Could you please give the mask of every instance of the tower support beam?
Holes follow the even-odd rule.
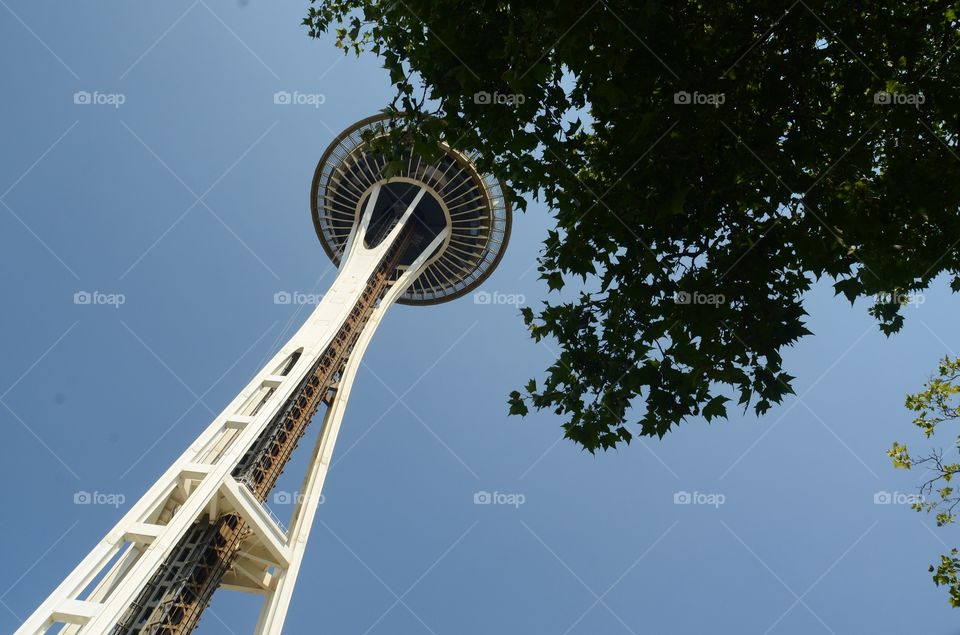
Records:
[[[349,390],[364,350],[387,309],[417,274],[416,270],[445,237],[445,231],[427,246],[414,264],[393,284],[365,322],[342,371],[321,434],[330,448],[319,455],[324,464],[311,466],[313,498],[297,506],[291,532],[284,532],[270,517],[259,500],[232,475],[246,452],[267,428],[320,359],[362,302],[370,280],[412,216],[422,191],[380,243],[370,248],[364,241],[381,188],[376,185],[365,208],[362,222],[354,229],[350,251],[342,261],[335,282],[303,326],[113,528],[17,631],[17,635],[41,634],[56,623],[72,624],[71,630],[83,634],[110,633],[128,611],[142,589],[157,575],[175,547],[199,518],[234,513],[252,529],[252,538],[245,539],[240,551],[246,556],[267,553],[275,572],[266,591],[269,605],[284,608],[265,611],[275,632],[279,633],[306,541]],[[127,552],[108,569],[126,544]],[[88,587],[101,576],[103,580],[88,592]]]
[[[321,431],[318,437],[294,512],[289,534],[291,561],[289,566],[278,574],[275,584],[268,593],[255,631],[255,635],[280,635],[317,510],[320,503],[322,490],[353,383],[364,353],[387,310],[406,290],[413,279],[418,275],[427,259],[446,237],[446,230],[433,240],[391,289],[373,314],[367,327],[361,334],[341,377],[340,384],[326,414]]]

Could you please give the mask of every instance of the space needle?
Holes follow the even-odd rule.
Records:
[[[472,292],[495,270],[510,236],[511,210],[500,181],[477,170],[473,157],[441,143],[437,157],[425,158],[408,147],[388,154],[379,142],[401,121],[385,114],[360,121],[337,136],[321,157],[310,190],[313,222],[324,251],[338,267],[337,278],[304,324],[141,497],[19,628],[16,635],[34,635],[59,626],[64,635],[168,635],[192,633],[217,588],[258,594],[264,603],[252,633],[278,635],[283,627],[343,417],[362,356],[389,308],[394,304],[427,305],[446,302]],[[313,418],[323,412],[289,528],[277,522],[264,504]]]

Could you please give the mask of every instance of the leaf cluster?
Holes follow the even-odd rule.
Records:
[[[407,114],[406,125],[425,150],[440,140],[478,155],[481,166],[509,184],[519,209],[532,197],[544,201],[556,221],[539,257],[539,274],[551,291],[590,288],[571,300],[558,293],[523,316],[534,338],[555,341],[561,352],[542,377],[510,395],[511,413],[543,408],[563,416],[566,435],[590,451],[615,447],[639,435],[661,436],[685,419],[725,417],[730,399],[760,415],[793,391],[793,379],[783,367],[781,352],[807,334],[803,297],[817,279],[827,279],[845,299],[878,298],[869,310],[887,335],[903,327],[902,302],[885,299],[920,292],[944,272],[960,290],[960,162],[957,155],[960,121],[957,2],[850,3],[845,0],[794,2],[645,1],[571,2],[313,0],[304,22],[313,38],[333,30],[343,51],[378,55],[397,91],[387,111]],[[696,302],[700,297],[722,298],[723,302]]]

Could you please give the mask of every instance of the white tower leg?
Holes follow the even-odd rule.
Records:
[[[347,364],[335,396],[326,414],[322,430],[318,438],[301,491],[301,498],[295,509],[289,532],[291,550],[289,566],[277,576],[276,582],[269,591],[255,633],[257,635],[279,635],[282,631],[284,621],[317,509],[321,499],[321,493],[354,379],[359,368],[363,354],[380,322],[390,306],[406,289],[419,272],[426,259],[446,237],[444,233],[438,235],[388,293],[380,305],[375,311],[361,335]]]
[[[245,542],[235,571],[223,585],[263,593],[266,601],[256,633],[280,633],[316,510],[343,413],[363,353],[387,309],[417,276],[432,252],[443,242],[449,229],[438,235],[386,294],[364,326],[344,369],[327,413],[303,487],[304,498],[296,508],[289,532],[282,529],[248,488],[231,476],[234,468],[319,360],[362,296],[368,281],[400,234],[423,194],[422,190],[387,237],[377,247],[367,248],[362,239],[371,220],[381,186],[374,186],[358,227],[354,227],[335,282],[308,320],[226,408],[215,419],[18,629],[16,635],[42,634],[56,623],[71,624],[65,632],[98,635],[111,630],[196,520],[206,513],[213,519],[227,512],[238,514],[253,531],[253,538]],[[299,352],[299,359],[288,369],[288,362]],[[99,582],[87,593],[86,589],[100,576]],[[120,555],[109,571],[107,565]]]

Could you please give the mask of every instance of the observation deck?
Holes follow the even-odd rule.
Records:
[[[386,223],[399,210],[403,210],[424,190],[413,217],[419,243],[428,242],[449,226],[451,233],[428,259],[427,266],[398,300],[401,304],[420,305],[438,304],[463,296],[478,287],[496,268],[509,241],[512,213],[501,183],[492,176],[478,173],[472,157],[441,144],[443,157],[431,163],[411,149],[398,158],[401,168],[388,177],[388,157],[373,148],[374,140],[388,133],[392,120],[389,115],[378,115],[359,121],[335,138],[320,159],[314,176],[311,193],[311,209],[316,232],[325,251],[334,263],[339,265],[353,227],[360,221],[371,192],[377,185],[381,185],[368,237],[379,221]],[[412,248],[406,260],[411,260],[416,249]]]

